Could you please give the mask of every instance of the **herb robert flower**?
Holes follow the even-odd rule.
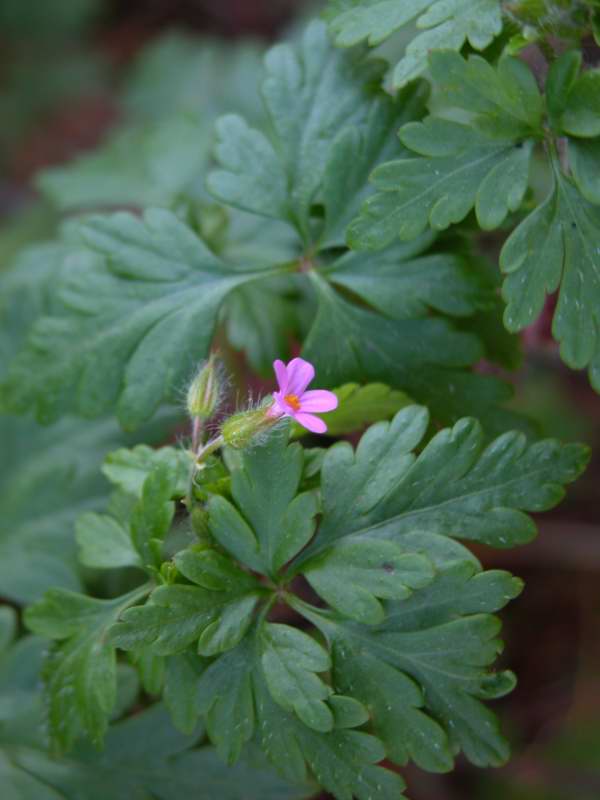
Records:
[[[292,418],[299,424],[312,432],[321,434],[327,431],[327,424],[315,414],[334,410],[338,405],[338,399],[334,393],[326,390],[317,390],[305,391],[315,376],[314,366],[301,358],[295,358],[286,365],[280,360],[276,360],[273,364],[279,388],[273,395],[274,402],[267,413],[273,417],[287,416]]]

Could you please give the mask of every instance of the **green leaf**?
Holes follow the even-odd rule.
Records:
[[[2,465],[0,469],[0,504],[2,508],[0,527],[0,591],[3,596],[20,603],[35,601],[50,587],[62,587],[74,590],[80,589],[72,527],[76,518],[84,511],[101,508],[106,498],[106,485],[99,473],[99,467],[104,453],[118,444],[121,437],[117,426],[113,422],[99,421],[92,424],[68,419],[49,429],[41,428],[28,419],[0,417],[0,438],[2,442]]]
[[[446,772],[451,766],[454,753],[459,747],[473,763],[482,766],[503,764],[508,756],[507,744],[499,733],[496,718],[479,700],[492,698],[514,684],[512,677],[498,678],[488,668],[501,650],[498,620],[485,612],[498,610],[521,591],[522,583],[507,573],[496,571],[475,574],[473,564],[458,562],[446,568],[432,583],[406,600],[390,603],[386,620],[379,627],[367,627],[349,623],[342,623],[312,612],[310,616],[329,638],[333,651],[335,685],[371,707],[374,732],[381,737],[400,764],[413,758],[421,767]]]
[[[379,312],[394,319],[406,319],[428,316],[430,309],[452,316],[464,317],[489,308],[494,300],[494,286],[483,272],[475,270],[469,262],[457,255],[442,253],[422,255],[413,251],[422,249],[422,243],[405,244],[397,243],[380,253],[372,254],[348,252],[322,272],[334,285],[344,287],[365,300]]]
[[[164,399],[173,398],[199,359],[207,355],[220,303],[231,289],[255,278],[257,273],[237,273],[214,256],[186,225],[165,209],[148,210],[142,220],[125,213],[93,218],[81,225],[80,235],[97,255],[75,260],[60,290],[61,312],[36,322],[26,347],[13,363],[7,382],[2,387],[4,404],[20,413],[34,406],[39,419],[49,422],[71,409],[84,416],[96,416],[116,405],[121,424],[132,428],[151,416]]]
[[[521,427],[523,421],[497,407],[510,398],[511,392],[507,386],[494,377],[474,374],[461,369],[480,360],[484,353],[480,343],[474,336],[457,331],[445,320],[431,316],[417,319],[390,320],[347,301],[314,271],[311,276],[317,294],[318,308],[311,330],[305,341],[302,356],[314,364],[322,386],[335,387],[348,380],[359,382],[381,381],[406,393],[417,400],[429,406],[435,419],[445,423],[452,423],[466,413],[477,416],[491,435],[511,427]]]
[[[80,157],[64,166],[49,168],[40,173],[36,180],[37,187],[59,210],[95,209],[122,206],[170,206],[202,172],[208,160],[211,144],[210,129],[191,116],[180,115],[149,125],[123,129],[113,134],[98,150]]]
[[[289,342],[293,335],[299,336],[298,301],[296,297],[289,297],[278,290],[273,281],[265,281],[259,286],[248,285],[234,291],[226,302],[224,310],[227,328],[227,339],[234,348],[245,351],[250,367],[261,375],[272,376],[272,362],[278,358],[285,358],[289,351]]]
[[[413,406],[400,411],[390,423],[380,422],[368,429],[354,452],[349,443],[338,443],[328,450],[322,466],[322,522],[313,541],[301,555],[300,563],[328,548],[332,543],[348,536],[390,540],[407,549],[421,541],[416,550],[430,555],[434,561],[440,535],[478,541],[497,547],[510,547],[530,541],[536,534],[535,524],[525,512],[537,512],[551,508],[563,498],[563,485],[574,481],[585,466],[588,456],[587,448],[577,445],[562,445],[552,439],[529,444],[523,435],[515,432],[504,434],[486,446],[480,425],[473,419],[463,419],[452,428],[438,432],[418,455],[414,454],[428,426],[428,415],[425,409]]]
[[[142,687],[149,695],[159,695],[162,690],[166,691],[165,686],[166,658],[157,656],[147,649],[129,652],[129,659],[136,668]]]
[[[263,46],[256,42],[240,40],[233,43],[188,35],[180,31],[170,30],[154,38],[137,55],[125,78],[121,101],[130,118],[144,122],[154,122],[184,114],[199,116],[203,120],[210,121],[217,114],[239,108],[243,113],[257,117],[260,99],[257,89],[257,80],[262,66]]]
[[[422,109],[422,90],[406,92],[395,103],[372,87],[381,73],[380,66],[364,60],[362,52],[347,54],[333,48],[322,23],[312,22],[295,48],[290,44],[278,45],[268,52],[265,62],[267,76],[261,90],[270,125],[270,135],[252,128],[239,116],[229,115],[218,121],[217,158],[222,168],[211,173],[208,180],[209,190],[223,202],[258,214],[284,220],[295,226],[305,242],[313,240],[311,205],[325,202],[327,216],[325,238],[331,243],[339,241],[345,223],[366,182],[369,171],[378,160],[399,148],[393,133],[401,123]],[[349,152],[354,169],[347,170]],[[347,181],[345,189],[339,182],[340,177]]]
[[[162,544],[171,527],[175,512],[175,505],[170,498],[179,494],[177,483],[182,483],[183,474],[182,466],[189,470],[189,453],[184,461],[180,460],[178,451],[170,448],[155,451],[142,444],[132,451],[124,449],[114,452],[112,462],[104,465],[103,470],[126,493],[127,507],[124,514],[111,509],[113,515],[85,514],[78,521],[76,527],[76,537],[80,550],[80,559],[85,565],[98,568],[113,568],[127,566],[143,567],[153,574],[162,562]]]
[[[570,139],[568,149],[572,177],[578,189],[585,199],[595,204],[600,204],[600,138],[582,140]]]
[[[474,119],[467,123],[435,116],[405,125],[399,134],[403,144],[420,157],[403,158],[383,164],[374,171],[372,179],[378,192],[367,200],[360,215],[349,228],[348,239],[352,247],[360,249],[380,249],[398,236],[405,241],[415,238],[429,226],[434,230],[443,230],[463,220],[474,207],[481,228],[494,229],[501,225],[510,211],[520,208],[527,186],[533,140],[541,136],[542,102],[532,72],[521,61],[505,56],[495,69],[477,55],[464,60],[458,53],[442,51],[432,53],[430,59],[432,73],[448,106],[468,111]]]
[[[244,451],[238,468],[232,469],[231,492],[235,505],[222,497],[213,497],[208,504],[211,533],[221,545],[252,569],[270,575],[275,573],[301,550],[311,538],[314,532],[317,503],[315,495],[311,491],[297,495],[303,468],[303,451],[299,444],[288,444],[288,427],[284,431],[271,433],[267,442]]]
[[[344,615],[367,624],[377,624],[382,622],[386,612],[377,598],[400,600],[410,596],[412,589],[419,589],[431,581],[434,575],[431,563],[428,559],[418,554],[408,553],[390,541],[358,541],[341,542],[304,567],[303,573],[317,593],[331,606]]]
[[[399,410],[412,402],[410,398],[402,392],[391,389],[383,383],[372,383],[361,386],[355,383],[348,383],[333,391],[339,399],[338,407],[327,415],[328,435],[333,436],[341,436],[364,428],[367,424],[390,418]],[[307,430],[296,424],[293,428],[293,436],[305,436]]]
[[[569,93],[579,74],[582,58],[581,52],[573,49],[564,53],[550,65],[545,85],[545,94],[549,117],[554,128],[560,130],[561,126],[560,121],[568,100]]]
[[[160,586],[153,591],[147,604],[128,609],[111,629],[109,637],[112,644],[126,650],[135,650],[149,645],[158,656],[182,653],[191,643],[198,642],[198,651],[207,656],[233,648],[243,637],[252,621],[253,612],[260,595],[258,582],[232,565],[225,574],[229,583],[219,588],[204,589],[208,581],[214,586],[215,567],[202,552],[183,550],[175,556],[174,561],[180,573],[195,585],[179,584]],[[243,579],[233,581],[236,571]]]
[[[206,669],[201,678],[198,689],[199,706],[202,714],[206,714],[207,733],[220,755],[227,764],[234,764],[238,759],[244,746],[253,736],[255,724],[255,716],[251,677],[254,662],[253,643],[248,636],[236,647],[223,655]]]
[[[183,735],[173,728],[163,705],[157,704],[138,712],[123,721],[109,727],[102,752],[82,741],[68,756],[55,757],[47,751],[44,730],[45,709],[39,690],[39,675],[46,643],[38,637],[27,636],[0,653],[0,705],[2,709],[0,755],[0,797],[24,800],[145,800],[151,796],[161,800],[178,800],[182,797],[197,797],[201,800],[297,800],[310,797],[314,792],[310,786],[298,782],[294,785],[277,777],[260,759],[243,760],[234,765],[223,765],[212,747],[193,749],[203,731],[197,725],[191,735]],[[182,691],[191,684],[177,684],[180,707],[183,703]],[[185,700],[189,708],[193,707],[194,700],[190,693]]]
[[[399,775],[377,765],[385,757],[385,751],[380,741],[375,737],[360,731],[340,729],[327,733],[318,732],[307,727],[292,714],[284,711],[274,701],[260,672],[255,670],[253,676],[259,741],[268,758],[282,775],[292,781],[306,780],[306,763],[321,786],[338,800],[392,800],[402,800],[404,784]]]
[[[166,463],[158,463],[148,474],[143,484],[141,497],[133,508],[131,516],[131,539],[141,558],[142,564],[146,567],[150,566],[159,567],[162,561],[161,552],[162,542],[170,529],[175,513],[175,504],[170,500],[175,491],[175,474],[170,464]]]
[[[50,242],[30,246],[20,250],[10,269],[0,274],[0,322],[3,334],[0,340],[0,373],[3,374],[16,350],[23,345],[31,325],[41,316],[53,312],[57,306],[52,290],[68,267],[71,258],[76,251],[81,249],[62,242]]]
[[[103,569],[130,566],[142,566],[142,561],[139,553],[132,543],[130,531],[114,518],[106,514],[88,512],[78,519],[75,527],[76,539],[79,549],[79,560],[83,565]]]
[[[200,658],[195,654],[189,652],[168,657],[166,664],[165,682],[163,699],[175,727],[184,734],[192,734],[197,725],[200,714],[200,702],[198,694],[198,684],[202,670],[202,664]]]
[[[27,609],[25,619],[29,628],[42,636],[59,640],[51,649],[44,664],[43,675],[48,706],[48,723],[51,739],[61,750],[69,750],[83,732],[97,745],[101,744],[108,726],[108,720],[116,701],[116,660],[114,648],[107,643],[106,634],[121,612],[148,591],[143,587],[127,595],[111,600],[99,600],[62,589],[50,589],[42,600]]]
[[[263,626],[260,632],[261,661],[266,683],[274,700],[286,710],[295,712],[299,719],[310,728],[322,732],[332,731],[334,725],[334,718],[331,710],[324,701],[330,696],[332,690],[315,674],[328,671],[331,665],[327,651],[306,633],[286,625],[269,623]]]
[[[149,473],[159,464],[166,464],[176,477],[176,484],[173,498],[183,498],[187,490],[191,460],[191,456],[189,452],[183,449],[171,447],[164,447],[156,449],[141,444],[129,449],[123,448],[108,454],[102,466],[102,472],[112,484],[126,492],[139,498],[142,494],[143,485]]]
[[[560,121],[562,128],[566,133],[579,137],[594,137],[600,135],[600,70],[590,70],[584,72],[575,80],[570,85],[563,113]]]
[[[366,38],[371,46],[381,43],[399,29],[404,27],[416,18],[417,29],[423,29],[408,43],[404,55],[394,70],[394,85],[400,87],[427,69],[427,57],[430,51],[443,47],[460,51],[466,41],[477,50],[484,50],[502,30],[501,5],[499,0],[417,0],[408,4],[392,0],[330,0],[327,14],[337,44],[350,47]]]
[[[207,713],[207,732],[222,756],[231,764],[235,761],[244,745],[256,733],[258,742],[273,765],[287,780],[297,783],[306,781],[307,763],[319,783],[339,800],[367,800],[368,796],[378,800],[399,800],[404,785],[400,777],[376,765],[385,755],[384,748],[376,738],[362,732],[340,728],[324,733],[309,728],[293,713],[285,711],[274,699],[267,685],[255,637],[249,636],[233,650],[226,653],[208,667],[201,678],[200,687],[201,704]],[[345,708],[346,722],[361,723],[365,715],[357,705],[350,710],[348,701],[345,697],[341,703]],[[331,696],[331,705],[334,713],[343,714],[339,702]],[[317,661],[324,663],[323,655],[319,655]],[[306,635],[296,631],[301,637]]]
[[[503,295],[508,303],[503,320],[510,331],[517,331],[532,323],[542,311],[546,294],[560,290],[552,327],[553,335],[560,343],[561,358],[571,367],[577,369],[589,367],[590,380],[596,391],[600,391],[600,340],[598,335],[600,292],[600,254],[595,243],[600,239],[600,209],[583,198],[568,179],[555,170],[555,181],[553,191],[545,201],[516,228],[503,247],[500,259],[501,268],[507,276],[503,286]]]

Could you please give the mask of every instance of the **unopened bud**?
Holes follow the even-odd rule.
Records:
[[[190,385],[187,394],[187,407],[189,415],[193,418],[208,419],[215,413],[219,402],[221,390],[218,369],[215,363],[215,355],[211,354],[207,362],[202,366]]]
[[[226,420],[220,430],[225,444],[235,449],[244,449],[258,436],[273,427],[279,421],[278,417],[270,414],[270,404],[256,409],[237,413]]]

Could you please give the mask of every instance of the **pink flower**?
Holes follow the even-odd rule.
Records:
[[[338,399],[334,393],[324,390],[305,391],[307,387],[313,379],[315,374],[314,366],[301,358],[295,358],[286,365],[280,360],[276,360],[273,364],[279,388],[273,395],[274,402],[269,411],[270,416],[288,416],[310,431],[316,433],[324,433],[328,430],[325,422],[313,414],[326,412],[334,410],[338,404]]]

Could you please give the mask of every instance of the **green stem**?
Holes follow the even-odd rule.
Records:
[[[190,468],[186,498],[186,505],[189,513],[191,513],[193,501],[193,489],[194,479],[199,466],[214,452],[220,448],[224,443],[223,436],[219,435],[208,442],[196,452],[194,450],[194,459]]]

